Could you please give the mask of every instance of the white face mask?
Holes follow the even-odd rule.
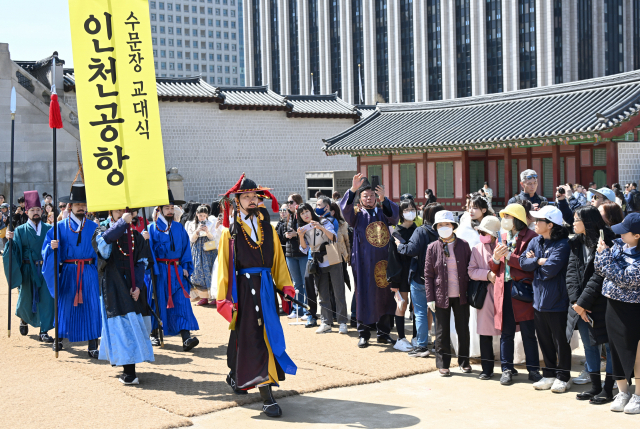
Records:
[[[416,212],[414,211],[409,211],[411,212],[407,212],[403,213],[403,216],[405,220],[408,220],[413,221],[416,217]]]
[[[453,232],[453,228],[449,227],[441,227],[437,229],[437,230],[440,237],[445,239],[450,237],[451,236]]]
[[[513,219],[509,219],[503,218],[501,221],[501,226],[504,230],[509,231],[511,231],[513,228],[514,224]]]

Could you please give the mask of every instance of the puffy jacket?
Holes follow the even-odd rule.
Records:
[[[424,272],[425,288],[428,302],[436,301],[436,307],[445,308],[449,308],[448,285],[448,271],[446,263],[446,256],[444,252],[443,242],[438,240],[428,245],[425,261],[425,268]],[[468,269],[471,256],[471,250],[467,242],[463,239],[457,238],[453,245],[454,254],[456,258],[457,269],[458,273],[460,304],[467,304],[467,298],[466,294],[469,280]]]
[[[605,314],[608,300],[602,294],[602,287],[604,279],[600,274],[596,273],[594,264],[596,249],[594,248],[586,263],[584,259],[584,235],[576,235],[568,241],[571,248],[566,277],[567,288],[570,302],[567,323],[567,342],[571,340],[580,317],[573,308],[574,303],[588,311],[594,322],[593,328],[589,327],[590,345],[595,345],[607,343],[608,339],[605,321]],[[614,234],[607,229],[612,236]],[[608,238],[609,243],[611,238]]]
[[[566,283],[566,271],[570,254],[570,248],[568,239],[554,240],[546,240],[541,236],[537,236],[530,241],[525,252],[520,257],[520,264],[523,270],[533,272],[534,309],[541,312],[560,312],[567,311],[569,301]],[[545,265],[538,265],[538,259],[547,258]],[[535,255],[532,259],[525,256],[529,251],[533,251]]]
[[[423,277],[424,273],[425,257],[426,257],[427,249],[430,243],[438,240],[438,234],[431,226],[424,224],[417,228],[416,228],[408,242],[397,246],[398,253],[404,255],[413,257],[412,258],[409,271],[409,279],[419,284],[423,285],[424,281]]]

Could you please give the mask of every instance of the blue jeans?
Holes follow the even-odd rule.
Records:
[[[298,300],[306,304],[307,302],[307,297],[305,288],[304,277],[308,259],[306,255],[302,257],[286,257],[286,262],[294,284],[295,289],[298,291]],[[307,311],[295,304],[292,306],[299,316],[308,313]]]
[[[428,343],[429,335],[428,310],[426,293],[425,290],[425,286],[419,284],[414,281],[411,281],[411,298],[414,309],[414,315],[416,324],[417,340],[418,346],[426,348]]]
[[[592,346],[590,343],[589,331],[590,325],[579,317],[577,324],[577,327],[584,347],[586,360],[585,367],[588,373],[600,374],[600,345]],[[605,343],[607,363],[606,361],[606,373],[612,374],[612,364],[609,344]]]

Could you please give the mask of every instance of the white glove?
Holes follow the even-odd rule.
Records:
[[[427,303],[429,309],[434,313],[436,312],[436,305],[435,301],[432,301]]]

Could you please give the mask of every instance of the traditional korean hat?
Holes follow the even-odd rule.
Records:
[[[168,196],[169,204],[172,205],[177,205],[181,206],[185,204],[186,202],[182,200],[175,200],[173,196],[172,192],[169,188],[168,192]]]
[[[86,192],[85,185],[81,183],[73,183],[71,189],[69,197],[64,196],[59,198],[59,202],[68,203],[86,203]]]
[[[228,228],[229,226],[229,216],[231,212],[231,206],[232,202],[230,196],[232,194],[239,195],[245,193],[255,192],[264,197],[272,200],[272,209],[274,213],[279,213],[279,204],[276,198],[269,191],[273,188],[268,188],[258,185],[252,180],[246,177],[245,173],[242,173],[240,178],[233,187],[226,192],[220,202],[224,206],[223,225]]]
[[[35,191],[25,191],[24,193],[25,205],[25,211],[27,211],[31,208],[36,207],[41,207],[40,204],[39,194],[37,190],[33,190]]]

